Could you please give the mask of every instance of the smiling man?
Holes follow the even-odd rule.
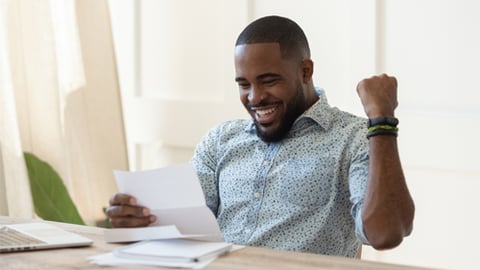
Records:
[[[288,58],[282,57],[280,43],[237,44],[235,51],[235,66],[237,75],[236,80],[240,88],[240,99],[254,120],[258,136],[263,140],[268,142],[281,140],[289,131],[293,123],[301,114],[318,100],[318,96],[310,79],[306,80],[313,73],[313,63],[304,55],[295,55]],[[302,71],[308,73],[305,77],[297,72],[300,64]],[[304,83],[311,84],[308,88],[303,88]],[[294,59],[299,61],[292,61]]]
[[[355,256],[360,244],[370,244],[376,249],[394,248],[411,232],[414,213],[414,205],[405,182],[399,158],[396,139],[398,120],[393,116],[397,103],[397,83],[395,78],[382,75],[363,80],[356,87],[368,118],[361,118],[329,106],[324,91],[314,86],[312,79],[314,68],[306,36],[295,22],[279,16],[267,16],[249,24],[238,37],[235,48],[235,70],[241,101],[251,116],[251,120],[234,120],[223,123],[209,131],[197,146],[192,162],[195,166],[209,207],[216,216],[225,240],[238,244],[351,257]],[[114,227],[146,226],[159,217],[150,216],[149,209],[135,204],[135,199],[126,194],[114,194],[106,211]]]

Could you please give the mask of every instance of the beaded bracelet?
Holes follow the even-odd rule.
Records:
[[[367,127],[369,128],[373,126],[380,125],[387,125],[395,127],[399,124],[399,120],[396,118],[392,116],[383,116],[379,117],[368,119],[368,125]]]
[[[397,127],[388,125],[375,125],[370,127],[369,126],[368,131],[366,136],[368,140],[371,137],[379,135],[391,135],[396,136],[398,135],[398,131],[399,129]]]

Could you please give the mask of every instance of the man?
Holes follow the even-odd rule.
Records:
[[[406,185],[398,154],[396,137],[398,120],[393,117],[397,102],[397,84],[395,78],[383,75],[363,80],[356,87],[369,121],[328,106],[324,91],[315,88],[312,80],[313,65],[307,40],[301,28],[291,20],[276,16],[269,16],[254,21],[244,29],[237,39],[235,50],[236,81],[239,86],[240,98],[253,120],[236,120],[223,123],[208,132],[196,148],[192,162],[195,166],[205,194],[207,204],[216,216],[226,242],[239,244],[352,257],[356,254],[360,243],[369,244],[378,249],[394,248],[411,232],[414,213],[414,205]],[[135,198],[125,194],[114,194],[106,211],[114,227],[146,226],[157,219],[146,208],[135,204]]]

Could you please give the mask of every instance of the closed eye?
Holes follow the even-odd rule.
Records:
[[[240,89],[244,89],[242,90],[248,89],[250,88],[250,84],[248,83],[238,83]]]
[[[272,86],[276,84],[281,78],[281,76],[275,73],[266,73],[257,77],[258,80],[264,85],[268,86]]]
[[[235,80],[237,83],[240,89],[241,89],[245,90],[250,88],[250,83],[245,78],[241,77],[236,77]]]
[[[264,80],[263,79],[262,84],[269,86],[271,86],[277,83],[278,81],[278,79],[270,79],[268,80]]]

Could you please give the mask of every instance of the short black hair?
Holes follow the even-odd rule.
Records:
[[[282,57],[287,58],[298,55],[304,59],[310,59],[310,48],[305,34],[299,25],[290,19],[278,16],[267,16],[258,19],[249,24],[238,36],[235,46],[259,43],[279,43],[282,55]]]

